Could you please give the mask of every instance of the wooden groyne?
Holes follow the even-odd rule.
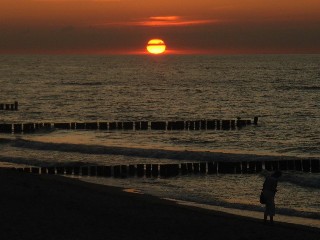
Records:
[[[189,163],[191,162],[172,164],[134,164],[126,165],[104,166],[68,166],[46,167],[35,167],[17,168],[14,170],[37,174],[46,174],[69,175],[77,176],[112,177],[118,178],[135,177],[151,177],[155,178],[160,177],[175,177],[180,175],[195,174],[253,174],[262,172],[263,170],[272,171],[278,170],[285,171],[296,171],[312,173],[320,173],[320,160],[283,160],[279,161],[262,161],[240,162],[197,162]]]
[[[0,110],[14,111],[18,111],[19,104],[16,100],[13,104],[4,103],[0,103]]]
[[[177,131],[185,131],[228,130],[233,130],[240,129],[246,126],[254,125],[258,125],[258,117],[254,117],[254,119],[242,119],[240,118],[228,120],[221,120],[217,119],[209,120],[165,121],[130,121],[122,122],[118,121],[104,122],[71,122],[49,123],[51,122],[43,123],[6,123],[0,124],[0,133],[30,133],[42,129],[54,129],[52,128],[71,130],[105,130],[109,131],[124,130],[140,131],[144,130]]]

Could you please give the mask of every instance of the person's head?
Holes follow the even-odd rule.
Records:
[[[282,172],[280,171],[276,171],[271,175],[276,178],[280,178],[282,176]]]

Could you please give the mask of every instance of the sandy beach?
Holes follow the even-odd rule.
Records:
[[[0,172],[1,195],[0,202],[1,219],[0,217],[1,239],[64,239],[68,240],[75,239],[144,239],[148,238],[155,239],[231,239],[235,240],[256,239],[301,239],[308,240],[319,239],[320,229],[276,222],[275,225],[266,225],[262,221],[208,210],[178,205],[173,202],[146,195],[126,192],[121,189],[88,183],[73,179],[58,176],[36,175],[18,172],[2,168]]]

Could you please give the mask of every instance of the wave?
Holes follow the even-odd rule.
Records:
[[[205,151],[172,150],[127,147],[92,145],[82,144],[58,143],[35,141],[20,139],[0,139],[0,143],[11,145],[13,147],[37,150],[48,151],[73,152],[86,154],[107,155],[120,155],[124,156],[148,158],[193,161],[228,161],[232,162],[247,161],[266,161],[289,160],[305,160],[297,157],[281,156],[255,155],[253,154],[229,153]]]
[[[77,86],[100,86],[104,84],[103,82],[64,82],[66,83],[62,83],[62,85],[66,85]]]
[[[46,161],[39,159],[32,158],[16,157],[12,157],[0,156],[0,162],[7,163],[12,163],[20,165],[25,165],[31,167],[29,166],[36,167],[59,167],[76,166],[80,166],[78,167],[85,166],[94,166],[95,164],[93,163],[77,161],[66,161],[62,162],[50,161]]]
[[[281,90],[304,90],[309,91],[316,90],[320,90],[320,86],[315,85],[313,86],[283,86],[278,88]]]
[[[296,173],[294,174],[286,173],[288,174],[284,174],[281,180],[281,181],[285,181],[290,183],[296,185],[303,187],[307,187],[311,188],[320,189],[320,175],[318,174],[312,174],[312,176],[309,174]]]
[[[311,175],[312,174],[294,171],[285,171],[287,172],[283,172],[283,174],[281,178],[278,180],[281,182],[287,182],[291,184],[303,187],[311,188],[320,189],[320,174],[315,173]],[[265,177],[271,174],[269,172],[265,170],[260,173],[259,174]]]

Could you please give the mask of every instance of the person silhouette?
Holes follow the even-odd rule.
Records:
[[[275,202],[274,200],[277,189],[278,180],[282,175],[281,171],[276,171],[270,176],[266,177],[266,178],[263,184],[263,189],[262,189],[265,202],[264,221],[265,222],[267,222],[267,217],[270,216],[270,223],[273,224],[273,218],[275,214]]]

